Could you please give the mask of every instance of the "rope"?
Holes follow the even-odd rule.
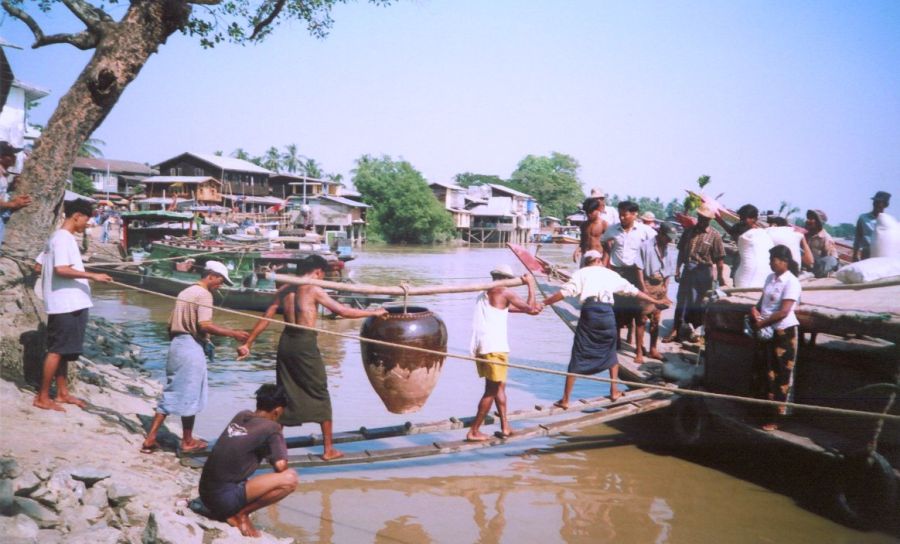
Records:
[[[622,380],[613,380],[596,376],[589,376],[509,362],[506,367],[564,377],[571,377],[604,383],[620,383],[630,387],[651,389],[688,396],[719,399],[773,407],[790,407],[799,410],[880,420],[900,421],[900,415],[895,415],[814,405],[808,405],[789,402],[783,402],[702,391],[682,389],[672,385],[660,385]],[[464,355],[393,343],[325,329],[284,322],[273,318],[268,318],[236,310],[197,303],[193,303],[199,306],[217,310],[258,320],[263,320],[289,327],[317,332],[373,344],[416,351],[421,353],[490,364],[500,364],[495,361]],[[113,281],[112,284],[177,301],[175,296],[167,295],[142,288]]]
[[[900,415],[895,415],[823,406],[774,401],[703,391],[683,389],[673,385],[660,385],[624,380],[613,380],[596,376],[588,376],[515,363],[507,363],[506,367],[564,377],[570,376],[585,380],[606,383],[620,383],[629,387],[652,389],[672,394],[725,400],[772,407],[790,407],[797,410],[819,413],[850,416],[868,419],[895,421],[900,422]],[[393,343],[335,331],[285,322],[236,310],[208,305],[194,302],[197,306],[213,309],[257,320],[263,320],[288,327],[319,332],[349,339],[390,347],[405,349],[427,354],[489,364],[500,364],[495,361],[464,355]],[[175,296],[168,295],[111,280],[110,284],[177,301]],[[11,259],[27,264],[11,256]]]

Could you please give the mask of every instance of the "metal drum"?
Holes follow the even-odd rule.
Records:
[[[444,360],[443,356],[361,341],[361,353],[364,366],[371,384],[390,412],[400,414],[418,411],[426,402],[438,380]],[[368,317],[361,327],[361,337],[369,339],[445,352],[447,344],[447,328],[437,315],[424,307],[404,307],[387,307],[388,314],[382,318]]]

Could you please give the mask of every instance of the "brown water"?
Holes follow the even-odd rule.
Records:
[[[302,469],[299,491],[259,516],[260,523],[301,542],[527,542],[894,542],[888,534],[856,532],[821,516],[822,502],[814,482],[825,476],[829,467],[810,459],[734,443],[713,451],[684,457],[670,449],[666,417],[653,414],[615,425],[589,427],[565,437],[537,439],[468,453],[375,465]],[[472,415],[484,385],[469,362],[448,358],[439,383],[425,407],[417,414],[395,415],[387,412],[369,384],[362,367],[358,341],[320,334],[320,345],[327,366],[337,431]],[[352,278],[362,282],[395,285],[403,279],[413,284],[467,283],[488,278],[488,271],[499,262],[524,271],[509,250],[497,248],[447,249],[369,247],[349,264]],[[262,383],[274,381],[274,354],[280,327],[273,325],[258,341],[254,358],[234,362],[232,341],[218,338],[217,360],[210,365],[210,406],[197,420],[197,432],[215,438],[236,410],[252,407],[252,392]],[[172,302],[150,295],[101,287],[96,290],[96,314],[129,324],[149,358],[149,368],[161,378],[167,346],[164,328]],[[538,316],[510,315],[511,361],[564,371],[572,334],[550,310]],[[438,312],[448,327],[450,352],[467,353],[474,294],[419,297],[414,302]],[[512,369],[507,387],[511,411],[560,398],[562,378]],[[428,443],[434,436],[371,444],[342,444],[344,450]],[[321,320],[323,329],[357,334],[361,320]],[[604,384],[577,382],[574,398],[600,396],[609,392]],[[541,255],[565,263],[572,246],[544,246]],[[250,327],[253,321],[217,311],[216,321],[233,327]],[[288,435],[318,433],[318,425],[287,429]],[[461,438],[459,431],[439,438]]]

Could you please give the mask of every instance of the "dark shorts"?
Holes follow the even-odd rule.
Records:
[[[82,352],[85,332],[90,311],[86,308],[69,313],[48,315],[48,352],[59,354],[67,360],[75,360]]]
[[[246,491],[246,480],[238,483],[226,483],[218,484],[209,488],[200,488],[200,496],[203,503],[210,511],[215,519],[224,520],[240,511],[247,504]]]

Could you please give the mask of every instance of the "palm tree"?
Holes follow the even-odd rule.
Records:
[[[778,215],[787,219],[792,215],[800,211],[800,208],[791,204],[790,202],[785,201],[781,201],[778,211]]]
[[[265,152],[261,166],[271,171],[276,172],[280,169],[281,161],[281,154],[275,146],[272,146]]]
[[[102,157],[103,153],[98,146],[105,146],[105,142],[96,138],[88,138],[81,146],[78,152],[78,157],[87,157],[89,158]]]
[[[326,179],[330,180],[331,181],[336,182],[343,186],[343,175],[339,173],[331,173],[326,175]]]
[[[320,163],[319,165],[316,160],[312,158],[308,158],[302,165],[302,169],[304,173],[307,177],[319,179],[323,176]]]
[[[248,161],[252,160],[250,154],[243,149],[239,147],[232,152],[231,155],[234,159],[235,158]]]
[[[285,147],[285,151],[281,157],[282,164],[286,171],[290,173],[295,173],[300,167],[302,158],[298,153],[298,148],[296,144],[290,144]]]

